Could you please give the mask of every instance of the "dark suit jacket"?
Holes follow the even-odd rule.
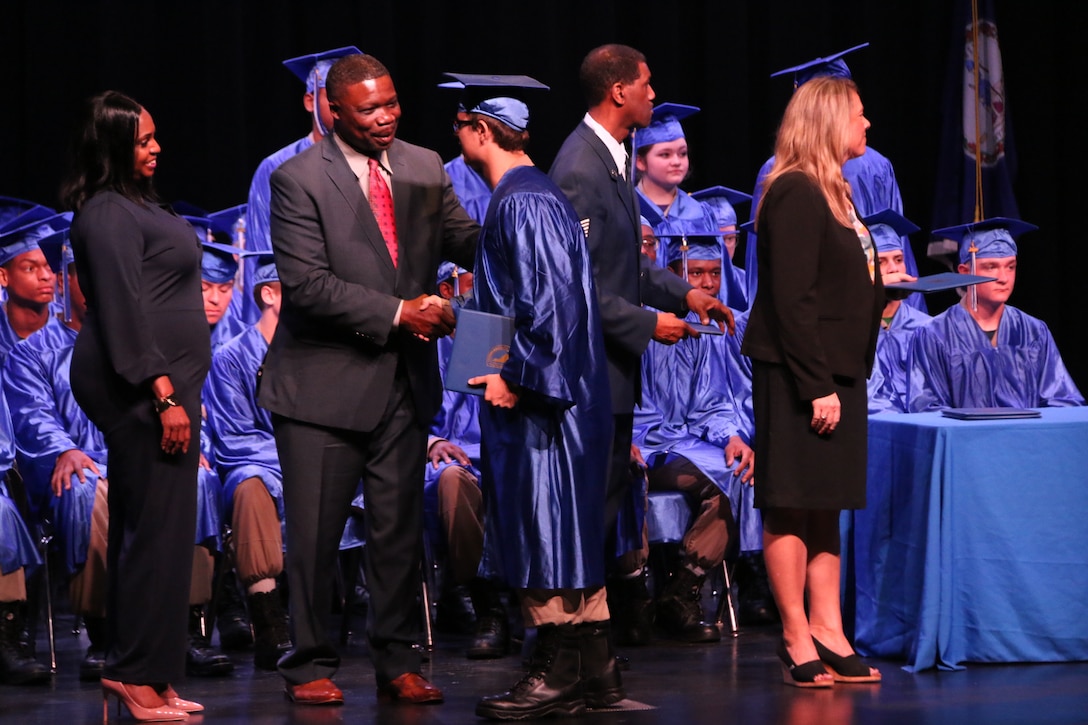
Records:
[[[667,270],[656,266],[640,253],[641,237],[638,207],[633,187],[622,176],[607,148],[590,127],[582,122],[569,134],[548,173],[569,199],[581,220],[589,220],[588,245],[592,261],[605,340],[613,407],[615,414],[631,414],[637,401],[641,379],[640,358],[651,340],[656,324],[656,312],[642,308],[642,304],[681,314],[686,312],[684,298],[691,286]]]
[[[838,223],[818,187],[801,172],[793,172],[778,178],[766,195],[758,217],[759,245],[757,249],[758,286],[741,352],[757,360],[787,365],[797,385],[800,400],[810,401],[833,393],[832,375],[864,380],[872,368],[884,296],[878,267],[872,282],[856,231]]]
[[[442,387],[438,371],[435,343],[424,343],[405,331],[391,330],[399,300],[435,292],[437,267],[444,258],[471,269],[479,229],[460,206],[437,153],[397,140],[388,151],[398,238],[398,265],[395,269],[369,205],[343,155],[331,136],[281,165],[271,176],[271,239],[283,293],[281,317],[262,371],[258,402],[272,412],[304,422],[365,432],[373,430],[384,412],[398,364],[408,376],[419,422],[429,424],[440,404]]]

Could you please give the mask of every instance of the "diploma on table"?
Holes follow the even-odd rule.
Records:
[[[450,361],[446,371],[445,388],[449,390],[476,395],[484,395],[484,385],[469,386],[467,381],[474,377],[500,372],[509,356],[509,347],[514,331],[514,320],[510,317],[486,313],[471,309],[461,308],[457,315],[457,321]]]
[[[920,277],[914,282],[904,282],[885,285],[885,289],[912,292],[929,293],[995,281],[996,278],[984,276],[947,272],[938,274]]]
[[[945,417],[961,420],[991,420],[1037,418],[1041,418],[1041,412],[1033,409],[994,407],[976,407],[972,408],[945,409],[940,412]]]

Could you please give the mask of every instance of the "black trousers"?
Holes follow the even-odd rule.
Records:
[[[103,677],[128,683],[157,685],[179,681],[185,676],[185,656],[188,646],[188,608],[195,533],[200,417],[198,397],[184,403],[192,424],[190,449],[187,454],[167,455],[161,451],[161,426],[148,398],[146,406],[135,409],[105,435],[108,447],[109,519],[107,558],[107,655]]]
[[[334,579],[339,542],[357,486],[362,479],[367,553],[364,565],[370,595],[366,635],[379,686],[404,673],[420,671],[421,655],[414,647],[422,631],[418,604],[422,542],[422,496],[427,428],[417,422],[407,383],[398,372],[385,414],[376,429],[367,433],[318,426],[273,415],[273,427],[282,469],[286,528],[286,568],[290,589],[290,608],[294,630],[294,649],[279,662],[279,672],[291,685],[333,676],[341,662],[336,646],[327,636],[326,619],[331,609],[331,583]]]
[[[631,488],[635,480],[631,474],[630,460],[632,440],[633,414],[618,414],[613,416],[613,438],[605,506],[605,561],[610,573],[628,573],[611,571],[614,567],[614,562],[623,552],[617,550],[617,521],[621,508],[629,504],[632,494]],[[639,548],[639,544],[635,544],[633,548]]]

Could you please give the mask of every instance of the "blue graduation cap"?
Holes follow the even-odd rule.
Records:
[[[437,283],[445,282],[451,279],[455,279],[460,275],[470,273],[467,269],[460,267],[449,261],[444,261],[439,265],[437,273]]]
[[[918,226],[893,209],[887,208],[876,213],[863,217],[862,221],[869,230],[872,237],[878,253],[890,252],[904,249],[902,238],[920,230]]]
[[[655,229],[658,239],[666,240],[666,264],[681,261],[686,250],[688,260],[710,260],[721,261],[724,257],[724,247],[719,229],[707,226],[703,220],[683,219],[668,219]],[[687,249],[683,248],[686,240]]]
[[[254,266],[252,285],[255,288],[262,284],[279,281],[278,272],[274,262],[273,251],[236,251],[244,262]],[[215,245],[221,247],[225,245]]]
[[[933,230],[932,235],[957,241],[959,245],[959,260],[961,264],[966,263],[973,252],[976,259],[989,258],[1003,258],[1017,255],[1016,239],[1025,232],[1037,230],[1037,226],[1020,220],[1003,217],[994,218]]]
[[[8,223],[25,212],[39,205],[34,202],[13,197],[0,196],[0,230]]]
[[[0,232],[0,265],[6,264],[20,255],[39,248],[41,240],[59,231],[64,230],[70,227],[72,214],[68,212],[58,214],[54,213],[42,216],[39,212],[34,212],[29,215],[36,218],[30,222],[23,225]],[[19,218],[26,218],[26,213]],[[7,225],[14,225],[14,220]]]
[[[673,141],[685,137],[680,121],[698,112],[700,108],[693,106],[674,103],[663,103],[653,108],[652,122],[645,129],[640,129],[635,132],[634,146],[636,150],[653,144]]]
[[[328,71],[337,59],[347,55],[362,54],[361,50],[354,46],[343,47],[312,54],[303,55],[283,61],[284,65],[305,84],[307,93],[316,94],[317,90],[325,87]]]
[[[207,241],[201,243],[204,250],[201,265],[201,273],[202,279],[216,284],[220,284],[233,281],[238,270],[238,263],[234,257],[242,251],[233,246]]]
[[[242,204],[206,215],[210,221],[213,230],[226,234],[232,241],[244,248],[245,218],[248,204]]]
[[[548,86],[529,76],[521,75],[477,74],[447,72],[443,74],[455,80],[439,85],[444,88],[461,89],[462,95],[458,110],[467,113],[476,113],[493,118],[518,131],[524,131],[529,123],[529,110],[524,98],[524,91],[551,90]]]
[[[755,227],[756,223],[755,218],[744,223],[740,224],[739,229],[745,232],[750,234],[755,232]]]
[[[5,234],[9,232],[26,226],[32,223],[41,221],[56,215],[57,213],[54,209],[41,205],[30,203],[30,205],[13,214],[5,221],[0,226],[0,234]]]
[[[869,43],[865,42],[829,56],[817,58],[795,66],[789,67],[771,74],[772,78],[790,73],[794,73],[794,85],[795,89],[813,78],[824,76],[851,78],[850,70],[842,58],[846,55],[860,49],[868,47]]]
[[[713,211],[720,227],[736,226],[738,219],[734,206],[743,203],[749,203],[752,199],[752,195],[733,189],[718,185],[690,193],[691,197],[709,206]]]

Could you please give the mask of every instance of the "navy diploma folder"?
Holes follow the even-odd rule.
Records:
[[[458,312],[452,351],[444,383],[446,389],[476,395],[484,395],[484,385],[469,386],[467,381],[473,377],[499,372],[509,357],[509,347],[514,331],[514,320],[510,317],[461,308]]]

